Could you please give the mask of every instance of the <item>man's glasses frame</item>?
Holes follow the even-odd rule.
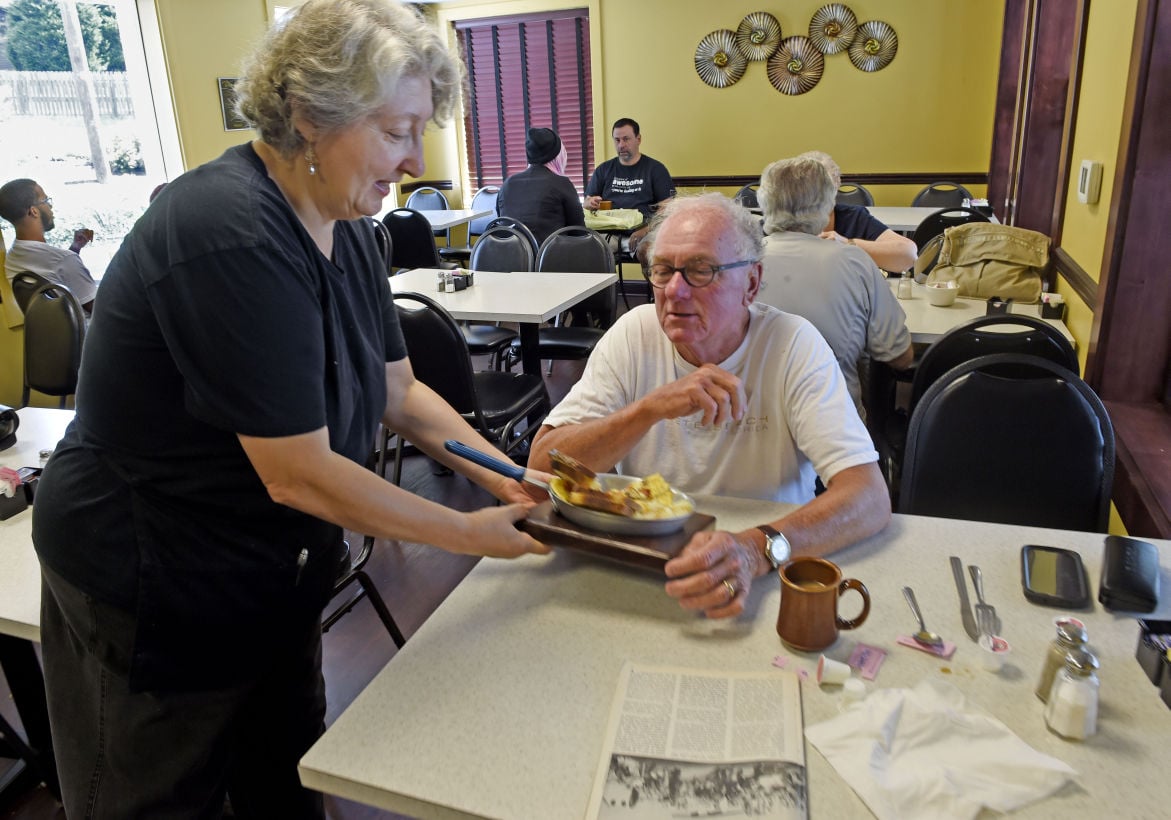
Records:
[[[712,284],[718,274],[726,270],[753,264],[756,260],[742,260],[720,265],[713,265],[705,263],[689,263],[681,268],[663,263],[655,263],[643,266],[642,271],[649,284],[654,288],[663,289],[669,284],[675,273],[681,274],[685,282],[692,288],[703,288]]]
[[[33,206],[46,205],[51,208],[53,207],[53,201],[52,197],[46,197],[42,199],[33,203]]]

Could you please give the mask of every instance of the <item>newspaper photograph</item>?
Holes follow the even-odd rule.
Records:
[[[675,820],[679,818],[807,818],[807,792],[800,684],[796,674],[779,670],[748,673],[731,673],[638,665],[627,662],[620,676],[587,817],[602,820]]]

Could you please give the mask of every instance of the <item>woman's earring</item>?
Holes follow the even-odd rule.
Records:
[[[317,173],[317,167],[316,163],[317,159],[313,149],[311,146],[306,150],[305,158],[308,164],[308,171],[311,177]]]

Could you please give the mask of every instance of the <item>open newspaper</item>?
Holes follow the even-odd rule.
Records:
[[[628,662],[623,669],[610,716],[605,743],[587,814],[588,818],[636,820],[732,817],[807,818],[807,786],[799,679],[794,674],[777,670],[758,673],[725,673],[638,665]]]

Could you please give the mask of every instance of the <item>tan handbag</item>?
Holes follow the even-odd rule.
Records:
[[[994,296],[1019,302],[1034,303],[1039,301],[1042,288],[1042,277],[1049,260],[1049,238],[1039,232],[992,223],[969,223],[946,229],[937,261],[927,277],[927,282],[952,281],[958,283],[959,296],[986,299]]]

